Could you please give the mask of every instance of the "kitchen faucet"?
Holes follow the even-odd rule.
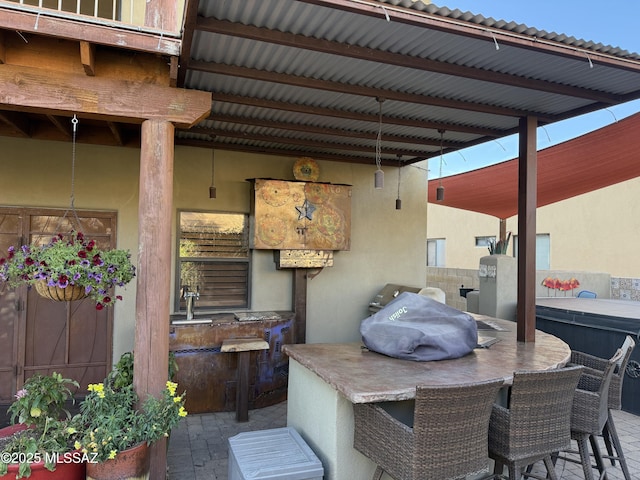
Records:
[[[185,300],[186,304],[187,314],[186,320],[193,320],[194,313],[195,301],[199,299],[199,287],[200,286],[196,287],[196,291],[190,291],[190,288],[187,284],[182,287],[182,296]]]

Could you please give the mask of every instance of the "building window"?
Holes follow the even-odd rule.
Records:
[[[185,299],[180,294],[186,290],[199,292],[199,298],[195,303],[195,310],[207,310],[237,308],[249,308],[249,290],[250,268],[248,215],[233,213],[184,212],[179,212],[178,223],[179,227],[177,260],[176,299],[176,311],[186,311]]]
[[[445,267],[445,239],[427,239],[427,266],[432,266]]]
[[[536,270],[550,270],[550,234],[536,234]],[[514,256],[518,257],[518,236],[514,236]]]
[[[481,247],[488,248],[491,242],[495,243],[496,241],[496,237],[494,236],[478,236],[476,237],[475,238],[475,246],[477,247]]]

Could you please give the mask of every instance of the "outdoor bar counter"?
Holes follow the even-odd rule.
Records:
[[[511,382],[513,371],[521,369],[542,370],[560,367],[567,363],[570,357],[570,347],[557,337],[536,330],[536,342],[525,343],[516,341],[516,323],[478,315],[474,315],[482,329],[478,330],[480,337],[494,337],[500,340],[487,348],[478,348],[468,355],[458,359],[429,362],[418,362],[395,359],[364,349],[361,343],[329,344],[306,344],[286,345],[283,350],[290,357],[287,415],[287,425],[298,431],[323,463],[326,480],[370,480],[376,465],[352,447],[354,425],[352,404],[387,401],[397,401],[400,406],[414,398],[416,385],[436,385],[457,384],[502,378],[507,386]]]

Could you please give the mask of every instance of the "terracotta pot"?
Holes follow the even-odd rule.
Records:
[[[60,459],[53,472],[45,468],[43,461],[31,463],[31,475],[28,480],[85,480],[86,472],[84,463],[80,461],[81,457],[77,451],[78,455],[74,456],[74,452],[69,452],[71,453],[58,455]],[[5,437],[10,436],[19,431],[26,429],[26,425],[19,424],[0,429],[0,437]],[[19,464],[13,464],[8,466],[8,473],[5,475],[0,475],[0,480],[15,480],[18,474]]]
[[[149,480],[150,459],[149,452],[146,442],[145,442],[118,453],[114,459],[98,463],[88,463],[86,470],[86,480]]]
[[[84,286],[76,285],[70,285],[65,288],[47,285],[46,281],[42,280],[35,283],[36,290],[42,297],[57,301],[73,301],[82,299],[86,297],[85,288]]]

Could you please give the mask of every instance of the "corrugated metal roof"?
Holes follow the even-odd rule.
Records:
[[[211,120],[200,123],[200,131],[210,130],[213,135],[200,135],[198,145],[206,141],[215,148],[251,149],[260,148],[271,152],[340,160],[341,147],[347,161],[373,162],[379,110],[378,98],[383,98],[383,134],[396,137],[383,143],[383,160],[396,164],[396,151],[417,152],[411,162],[439,154],[440,129],[450,148],[461,148],[516,132],[520,117],[533,114],[544,124],[640,97],[640,56],[618,48],[466,12],[405,0],[261,0],[227,1],[199,0],[190,53],[180,60],[186,71],[184,87],[210,91],[214,93]],[[185,132],[178,132],[178,142],[189,143],[194,138]],[[352,133],[352,137],[333,134],[337,128]],[[271,129],[264,126],[266,121],[273,122]]]

